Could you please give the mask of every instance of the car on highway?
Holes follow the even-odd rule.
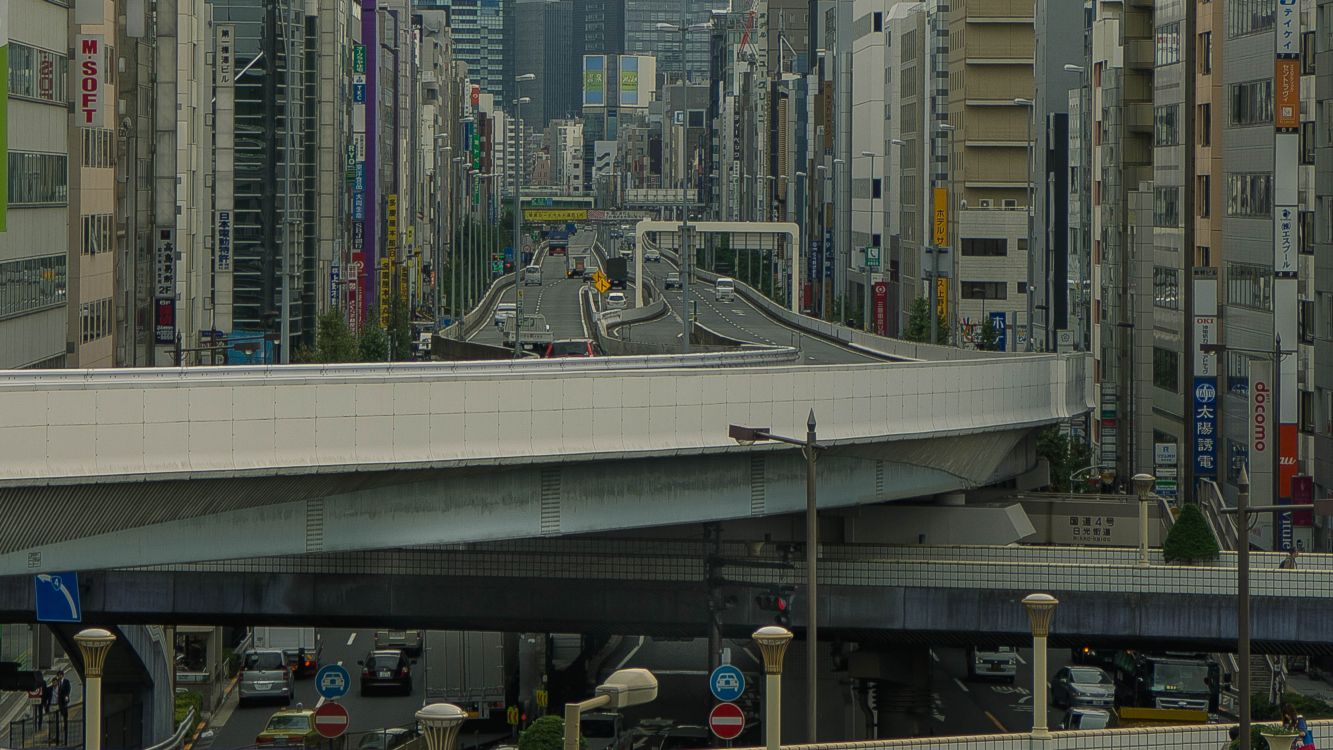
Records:
[[[410,655],[418,655],[422,652],[423,636],[423,630],[376,630],[374,636],[374,650],[384,650],[399,649]]]
[[[493,318],[494,325],[499,326],[503,325],[505,320],[513,316],[517,308],[516,303],[510,302],[499,302],[496,307]]]
[[[402,651],[397,649],[372,650],[364,659],[357,662],[362,668],[360,679],[360,694],[365,696],[376,690],[395,690],[404,695],[411,695],[413,686],[411,668],[412,663]]]
[[[969,679],[990,678],[1013,682],[1017,673],[1017,653],[1012,646],[972,646],[967,649],[967,661],[968,675]]]
[[[317,734],[314,725],[314,710],[301,707],[278,710],[271,716],[265,726],[256,737],[255,746],[259,748],[325,748],[329,741]]]
[[[259,701],[278,701],[288,705],[291,701],[293,694],[293,673],[288,664],[286,656],[281,649],[257,649],[246,652],[242,659],[241,670],[238,680],[238,703],[243,704]]]
[[[664,285],[664,289],[668,290],[673,289],[682,289],[681,275],[677,272],[670,272],[666,274]]]
[[[605,306],[607,310],[618,310],[627,308],[627,298],[623,292],[612,292],[607,295]]]
[[[623,727],[620,713],[612,711],[602,711],[582,715],[580,722],[580,732],[585,750],[628,750],[630,737]]]
[[[656,248],[648,248],[644,250],[644,262],[661,262],[661,257],[660,250]]]
[[[720,302],[730,302],[734,300],[735,294],[735,281],[727,277],[719,277],[714,284],[716,300]]]
[[[707,748],[712,746],[712,739],[710,731],[705,726],[695,725],[675,725],[658,734],[648,745],[649,750],[691,750],[697,748]]]
[[[357,745],[355,750],[392,750],[403,747],[417,739],[418,733],[413,729],[405,727],[392,727],[378,730],[374,730],[363,735]]]
[[[1115,704],[1115,685],[1107,673],[1098,667],[1088,666],[1066,666],[1059,670],[1051,680],[1051,700],[1057,706],[1074,706],[1098,708],[1109,708]]]
[[[1116,726],[1115,715],[1113,711],[1103,709],[1074,707],[1070,709],[1062,720],[1059,728],[1065,730],[1094,729],[1104,729]]]
[[[554,341],[548,345],[542,358],[583,358],[601,356],[601,351],[596,343],[588,339],[567,339]]]
[[[541,286],[543,282],[541,266],[533,264],[526,267],[523,273],[523,282],[524,286],[536,285]]]

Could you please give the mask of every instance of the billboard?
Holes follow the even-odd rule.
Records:
[[[621,55],[619,59],[620,70],[619,75],[619,102],[621,107],[635,107],[640,106],[639,95],[639,58],[635,56],[629,56]]]
[[[934,188],[933,194],[932,235],[933,244],[939,247],[947,246],[948,242],[948,193],[946,188]]]
[[[97,127],[101,125],[105,101],[103,86],[104,47],[102,35],[79,35],[76,39],[76,78],[78,89],[75,102],[76,122],[82,127]]]
[[[888,283],[884,281],[877,281],[872,284],[872,308],[874,332],[881,336],[886,336],[888,329]]]
[[[606,55],[585,55],[583,59],[583,106],[606,106]]]
[[[8,75],[0,76],[0,232],[5,232],[6,226],[7,188],[8,181],[7,176],[7,113],[8,91]],[[6,3],[0,7],[0,70],[8,71],[8,15],[10,11],[10,4]]]
[[[1300,126],[1300,84],[1301,78],[1299,61],[1294,58],[1282,58],[1275,61],[1274,90],[1275,100],[1274,105],[1275,127],[1278,131],[1297,131]]]
[[[1251,360],[1249,368],[1250,374],[1248,408],[1249,438],[1248,465],[1251,493],[1251,502],[1256,505],[1270,505],[1276,501],[1272,496],[1272,470],[1273,442],[1277,432],[1278,419],[1272,408],[1272,396],[1274,384],[1274,369],[1271,361]]]

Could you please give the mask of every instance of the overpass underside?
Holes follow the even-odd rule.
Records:
[[[238,558],[542,537],[769,516],[804,511],[806,464],[799,449],[757,446],[747,450],[725,449],[649,458],[627,451],[618,461],[604,454],[551,461],[493,462],[488,466],[431,466],[329,470],[298,476],[239,471],[201,477],[0,488],[0,505],[7,521],[0,533],[0,575],[19,575],[46,570],[85,570]],[[1030,426],[1008,430],[828,448],[819,455],[818,470],[819,508],[842,508],[958,491],[1006,480],[1031,469],[1037,462]]]

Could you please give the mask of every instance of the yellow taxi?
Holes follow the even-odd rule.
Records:
[[[266,726],[256,737],[255,743],[258,748],[325,748],[328,742],[316,733],[314,723],[314,711],[303,707],[279,709],[270,718]]]

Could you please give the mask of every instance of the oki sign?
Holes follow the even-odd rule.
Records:
[[[98,127],[101,123],[101,117],[104,104],[103,79],[104,69],[104,47],[102,35],[79,35],[76,40],[76,55],[78,88],[75,95],[75,106],[77,122],[84,127]]]
[[[1249,416],[1249,438],[1248,466],[1252,505],[1272,505],[1277,499],[1272,497],[1274,442],[1278,432],[1278,414],[1273,408],[1274,367],[1270,361],[1250,360],[1250,371],[1248,412]]]

